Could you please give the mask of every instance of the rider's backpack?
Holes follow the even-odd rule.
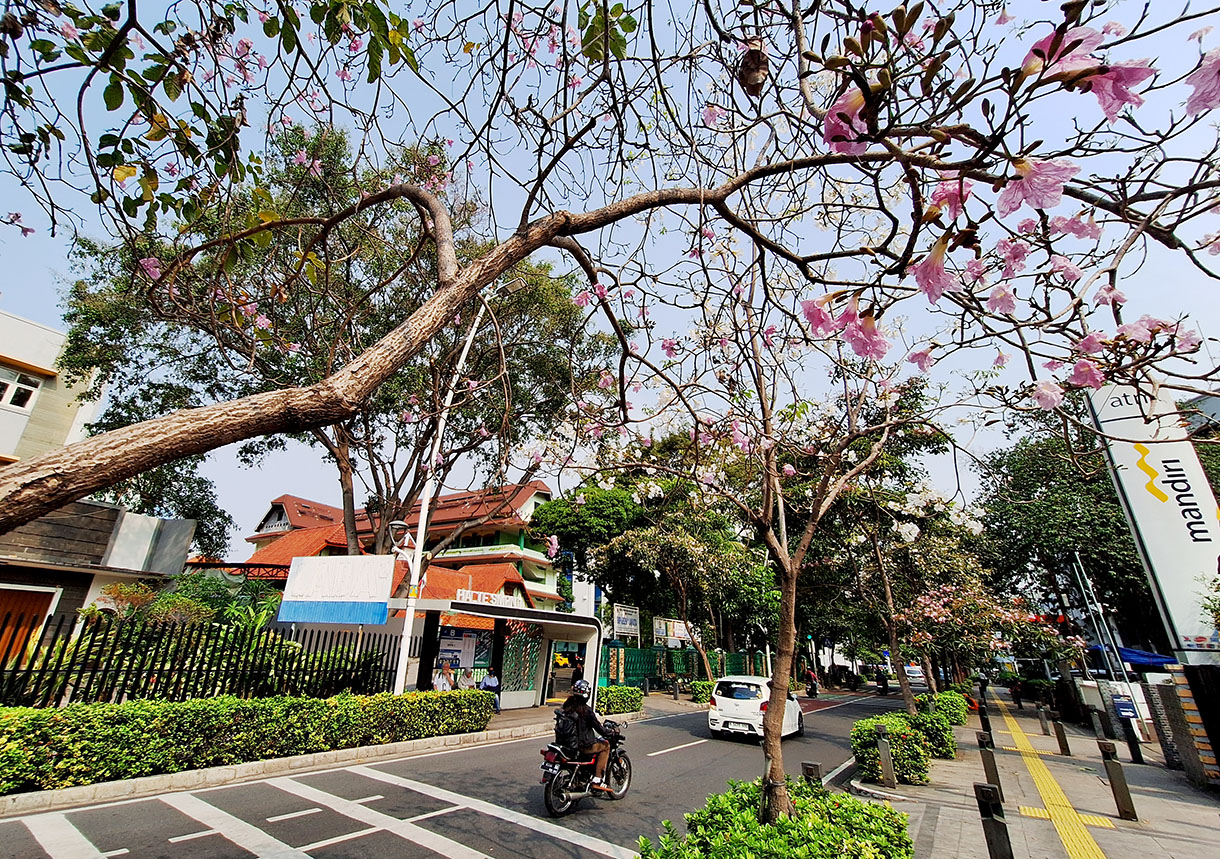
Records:
[[[579,744],[579,723],[576,715],[558,709],[555,715],[555,742],[562,747],[577,748]]]

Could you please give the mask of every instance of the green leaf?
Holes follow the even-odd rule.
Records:
[[[104,88],[103,97],[107,110],[112,111],[118,110],[122,105],[124,101],[124,88],[121,82],[113,80]]]
[[[280,23],[277,18],[269,17],[263,24],[263,30],[266,36],[270,38],[276,37],[280,31]]]

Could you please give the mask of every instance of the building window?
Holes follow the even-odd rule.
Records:
[[[42,383],[41,379],[0,365],[0,405],[6,406],[28,412],[33,406],[38,390]]]

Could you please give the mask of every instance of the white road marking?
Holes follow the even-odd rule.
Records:
[[[687,748],[708,742],[706,739],[701,739],[696,741],[649,753],[646,756],[650,757],[657,756],[678,750]]]
[[[178,843],[219,834],[217,830],[209,829],[193,833],[172,837],[168,839],[168,843]]]
[[[31,834],[44,850],[54,859],[100,859],[106,855],[101,852],[61,813],[46,813],[27,818],[23,821]]]
[[[485,855],[458,842],[410,823],[341,798],[286,777],[270,779],[268,784],[309,801],[332,809],[349,818],[390,832],[451,859],[489,859]]]
[[[488,815],[564,841],[614,859],[634,859],[638,854],[638,850],[624,847],[595,837],[576,832],[542,819],[427,784],[363,766],[353,766],[348,770],[385,783],[402,787]]]
[[[381,828],[376,826],[322,840],[302,847],[301,850],[307,852],[358,838],[376,832],[381,831]]]
[[[456,811],[463,810],[466,806],[456,805],[455,805],[415,816],[407,819],[408,821],[413,823],[419,821],[446,814]]]
[[[128,848],[121,848],[114,850],[105,852],[103,855],[107,857],[114,857],[126,855],[130,852]]]
[[[224,837],[262,859],[312,859],[307,854],[276,839],[254,826],[190,794],[171,794],[160,797],[160,801],[215,830]]]
[[[364,804],[384,799],[384,795],[374,795],[353,800],[351,801],[357,804]]]
[[[268,823],[274,823],[301,817],[308,816],[313,814],[320,813],[323,809],[316,807],[306,809],[274,816],[266,818]]]

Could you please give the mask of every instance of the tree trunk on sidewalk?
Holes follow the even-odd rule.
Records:
[[[778,649],[771,678],[771,686],[767,709],[763,721],[764,772],[760,818],[764,823],[775,823],[780,817],[792,815],[793,806],[787,791],[782,752],[782,732],[792,666],[795,650],[795,633],[796,571],[789,567],[781,570],[780,620],[777,640]]]

